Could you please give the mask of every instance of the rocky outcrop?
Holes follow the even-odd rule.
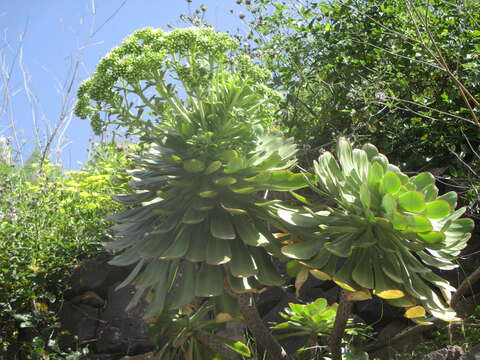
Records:
[[[124,310],[136,291],[128,286],[117,291],[115,289],[128,273],[130,269],[122,267],[109,266],[104,260],[86,262],[73,274],[71,282],[71,289],[67,294],[67,298],[62,307],[59,314],[61,325],[61,345],[65,348],[89,347],[89,359],[108,360],[119,359],[127,355],[131,356],[144,354],[154,349],[149,342],[147,334],[148,326],[143,320],[143,316],[146,303],[141,301],[130,311]]]
[[[437,350],[426,355],[421,359],[424,360],[458,360],[464,353],[463,349],[459,346],[455,345],[451,346],[449,345],[444,348]]]

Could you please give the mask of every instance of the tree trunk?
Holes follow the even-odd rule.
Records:
[[[345,290],[341,290],[340,295],[339,304],[335,320],[334,326],[330,340],[330,345],[332,360],[342,360],[342,349],[341,345],[344,335],[346,327],[347,321],[351,312],[352,307],[353,303],[347,300]]]
[[[279,343],[273,336],[270,331],[265,325],[262,320],[255,305],[253,297],[251,293],[239,294],[232,292],[232,296],[236,298],[238,302],[240,310],[245,320],[246,325],[252,334],[256,342],[264,347],[268,353],[271,360],[291,360],[290,356],[289,356]]]

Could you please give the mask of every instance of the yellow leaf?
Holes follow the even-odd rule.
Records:
[[[335,283],[342,288],[346,290],[351,292],[355,292],[357,290],[355,289],[349,285],[345,283],[338,281],[334,280]]]
[[[314,277],[320,280],[326,281],[332,279],[331,276],[324,272],[320,270],[316,269],[311,269],[310,272]]]
[[[215,321],[218,322],[224,322],[232,320],[234,318],[228,313],[218,313],[215,318]]]
[[[34,305],[37,311],[41,312],[42,313],[47,313],[48,311],[48,307],[45,303],[39,302],[35,302]]]
[[[372,299],[372,296],[369,290],[365,289],[361,289],[354,292],[350,292],[346,293],[346,299],[349,301],[360,301]]]
[[[418,305],[417,306],[411,307],[406,310],[404,314],[405,317],[410,319],[422,317],[425,317],[426,313],[425,309],[422,306]]]
[[[304,267],[298,272],[295,282],[296,294],[297,297],[300,297],[300,290],[301,288],[308,278],[308,274],[309,274],[308,268]]]
[[[401,298],[405,296],[405,294],[403,291],[399,290],[392,289],[390,290],[386,290],[378,292],[375,292],[374,290],[374,294],[379,297],[385,299],[396,299]]]

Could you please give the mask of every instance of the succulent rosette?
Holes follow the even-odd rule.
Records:
[[[292,157],[295,153],[295,147],[290,140],[271,135],[263,136],[252,153],[244,157],[234,150],[225,150],[216,154],[199,154],[177,133],[168,133],[143,157],[138,160],[139,169],[132,172],[135,181],[130,185],[138,191],[133,194],[116,196],[117,200],[133,208],[110,218],[119,223],[111,229],[117,239],[106,247],[123,251],[109,262],[115,265],[136,265],[131,274],[121,285],[133,284],[138,288],[138,298],[146,291],[151,291],[153,299],[147,312],[147,317],[161,312],[165,306],[171,309],[186,305],[196,297],[210,297],[224,294],[225,281],[233,291],[240,293],[254,290],[258,285],[281,285],[283,280],[272,263],[270,254],[279,254],[279,249],[265,222],[277,222],[276,215],[277,201],[266,200],[258,194],[266,190],[285,191],[308,186],[303,174],[294,174],[287,169],[293,164]]]
[[[457,194],[451,191],[439,197],[434,176],[427,172],[410,177],[403,173],[371,144],[366,144],[360,149],[352,149],[348,140],[340,139],[337,146],[337,159],[329,151],[322,154],[314,165],[317,182],[313,186],[316,191],[336,205],[318,212],[308,211],[302,214],[287,208],[280,210],[279,215],[291,224],[301,226],[314,232],[314,236],[301,237],[301,241],[286,246],[281,250],[286,256],[299,261],[312,270],[313,274],[325,279],[331,279],[344,289],[354,291],[368,289],[394,306],[404,307],[406,317],[422,322],[427,311],[435,317],[447,320],[455,320],[455,313],[449,306],[451,295],[455,290],[447,281],[433,272],[432,268],[447,270],[455,268],[454,262],[470,237],[474,224],[471,219],[461,218],[466,208],[455,209],[457,205]]]
[[[89,117],[95,130],[100,131],[107,125],[118,125],[141,138],[144,151],[136,161],[137,169],[133,171],[132,194],[115,196],[117,200],[131,208],[109,218],[119,224],[110,228],[115,240],[105,245],[117,253],[110,264],[133,267],[132,273],[118,286],[135,285],[137,292],[129,307],[145,296],[150,302],[145,317],[157,315],[165,309],[181,308],[197,297],[213,297],[226,294],[225,288],[238,293],[253,291],[260,286],[281,284],[283,280],[272,263],[271,254],[281,255],[276,240],[272,236],[267,224],[280,222],[277,212],[278,201],[265,199],[266,191],[289,191],[308,186],[307,176],[289,171],[295,163],[296,146],[277,132],[264,130],[272,125],[280,94],[264,85],[269,73],[244,56],[231,56],[239,45],[227,35],[208,29],[180,29],[168,33],[148,28],[136,32],[101,60],[93,77],[85,81],[79,90],[76,114],[83,118]],[[224,298],[218,302],[226,305],[229,300]]]

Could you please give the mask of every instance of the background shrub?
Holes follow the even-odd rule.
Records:
[[[113,145],[93,144],[90,159],[80,171],[66,171],[60,167],[48,163],[40,170],[36,154],[22,167],[16,167],[5,161],[0,162],[0,251],[0,354],[6,354],[6,358],[14,359],[18,356],[27,359],[50,353],[61,353],[54,339],[55,330],[58,326],[56,314],[62,302],[62,293],[67,289],[69,275],[81,260],[98,255],[101,251],[101,241],[105,239],[104,232],[109,223],[104,217],[118,209],[118,205],[109,197],[124,188],[128,178],[125,174],[129,165],[128,153],[133,150]]]

